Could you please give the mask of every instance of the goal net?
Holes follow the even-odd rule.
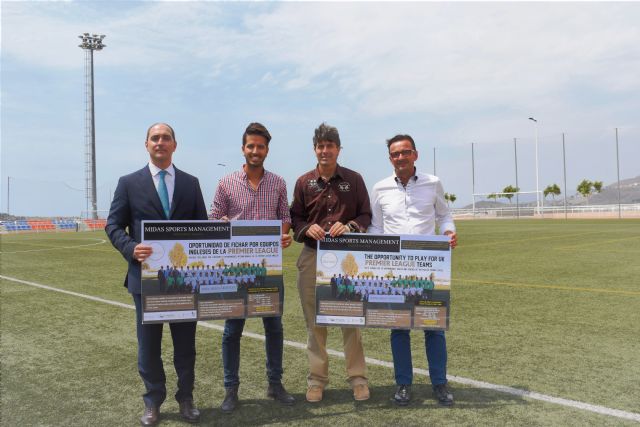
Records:
[[[515,192],[473,193],[472,216],[499,217],[530,217],[541,216],[543,211],[543,199],[541,191],[519,191]]]

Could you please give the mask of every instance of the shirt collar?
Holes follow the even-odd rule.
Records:
[[[334,178],[334,177],[338,177],[343,178],[343,174],[341,166],[337,163],[336,169],[333,175],[330,179],[330,180]],[[322,179],[321,174],[320,176],[318,165],[314,170],[314,176],[315,180]]]
[[[418,176],[417,169],[414,165],[414,173],[407,183],[411,182],[409,181],[414,181],[414,182],[418,180]],[[400,179],[398,178],[394,170],[394,179],[396,183],[401,183]]]
[[[149,162],[149,168],[152,175],[152,176],[156,176],[162,169],[161,169],[151,162]],[[164,169],[167,173],[167,174],[171,176],[175,176],[175,169],[172,163],[168,168]]]
[[[248,181],[248,177],[246,172],[245,169],[245,165],[242,165],[239,170],[238,172],[242,178],[243,180]],[[261,181],[265,178],[268,173],[268,172],[264,167],[263,169],[263,174],[260,180]]]

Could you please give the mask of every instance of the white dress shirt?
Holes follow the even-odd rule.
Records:
[[[455,232],[455,226],[447,204],[444,198],[444,193],[442,185],[438,177],[417,171],[404,187],[395,174],[380,181],[374,185],[371,195],[372,219],[368,232],[382,234],[410,234],[435,235],[437,224],[440,234],[449,231]]]
[[[171,209],[175,184],[175,169],[172,163],[168,168],[164,169],[167,173],[164,179],[168,192],[169,204],[170,209]],[[149,161],[149,167],[156,190],[157,191],[158,189],[160,178],[159,172],[162,170],[155,165]]]

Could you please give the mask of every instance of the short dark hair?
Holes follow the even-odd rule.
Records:
[[[262,136],[266,141],[267,146],[271,140],[271,136],[265,126],[257,122],[253,122],[248,125],[243,135],[242,142],[243,148],[246,143],[246,139],[247,135],[255,135]]]
[[[409,135],[403,134],[399,134],[387,140],[387,147],[390,151],[390,147],[393,143],[405,140],[407,140],[411,142],[412,148],[414,150],[416,150],[416,146],[414,141],[412,137]]]
[[[314,133],[313,142],[314,148],[320,142],[334,142],[339,148],[341,145],[340,139],[338,131],[334,126],[327,125],[324,121],[319,127],[315,129]]]
[[[175,135],[175,133],[172,127],[166,123],[162,122],[158,122],[153,124],[148,128],[145,141],[149,139],[150,130],[154,127],[158,125],[162,125],[167,127],[170,131],[172,137],[174,141],[176,140]]]

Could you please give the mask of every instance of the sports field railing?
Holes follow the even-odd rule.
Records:
[[[0,222],[0,232],[49,232],[72,231],[80,231],[83,229],[88,229],[92,230],[102,228],[104,228],[104,221],[102,221],[101,226],[98,222],[91,224],[85,225],[83,221],[72,219],[39,219],[37,220],[26,220],[4,221]],[[80,222],[82,222],[84,227],[80,226]]]
[[[455,208],[451,209],[453,216],[460,219],[467,218],[512,218],[520,216],[526,218],[564,218],[565,214],[565,206],[547,206],[541,207],[538,213],[536,206],[521,206],[519,207],[515,205],[502,207],[477,207],[475,209],[459,209]],[[640,218],[640,203],[631,203],[633,204],[583,205],[574,205],[566,207],[566,216],[572,218],[614,218],[620,216],[623,218]]]

